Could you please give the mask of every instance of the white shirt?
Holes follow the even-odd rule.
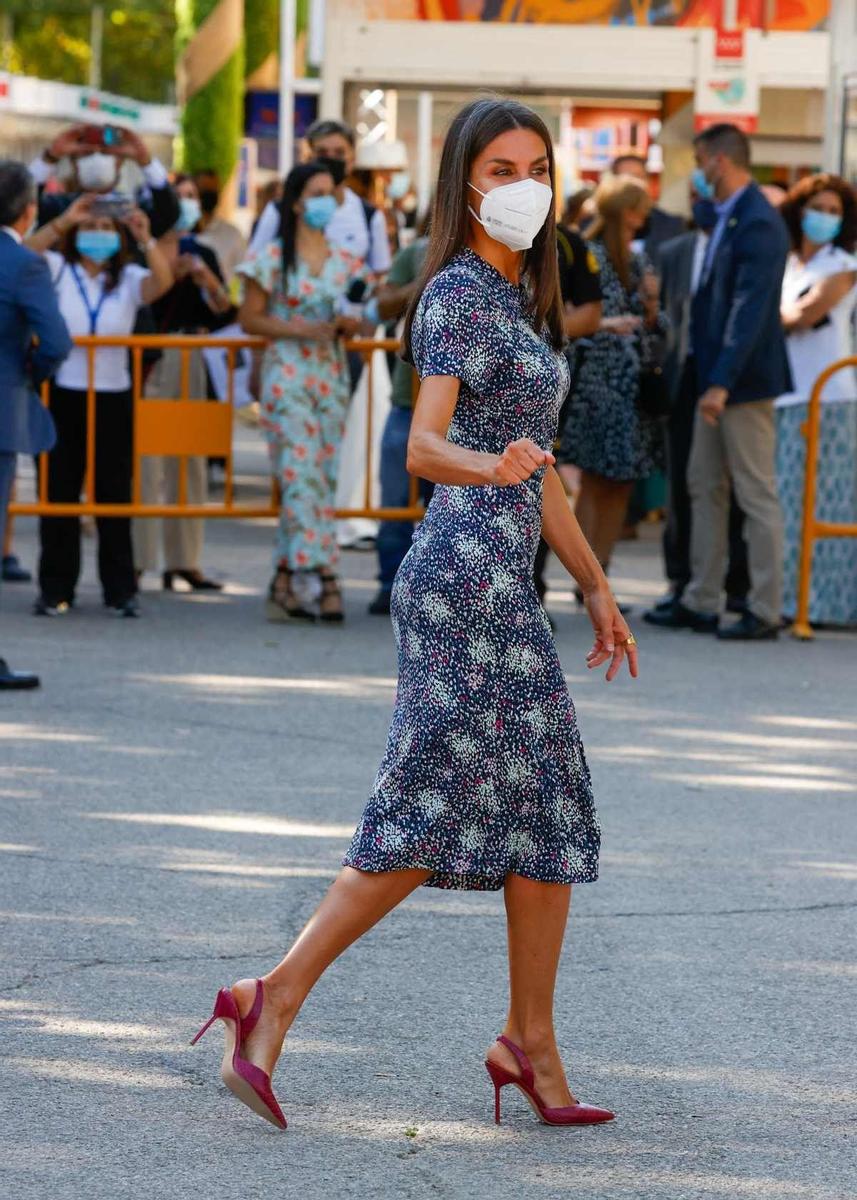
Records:
[[[331,246],[342,249],[368,265],[371,272],[386,273],[392,265],[384,211],[376,209],[368,226],[362,200],[346,186],[342,204],[338,206],[324,232]],[[278,206],[271,201],[264,209],[250,242],[249,251],[258,252],[275,239],[278,233],[280,220]]]
[[[91,313],[95,313],[102,299],[106,273],[91,277],[79,264],[69,264],[61,254],[48,250],[45,254],[57,296],[60,311],[72,336],[88,335],[93,332]],[[128,264],[122,270],[117,287],[105,296],[97,315],[95,333],[103,335],[126,335],[132,332],[142,300],[141,295],[142,284],[151,272],[135,264]],[[131,387],[128,350],[124,347],[105,347],[95,350],[95,387],[100,392],[124,391]],[[55,375],[56,383],[61,387],[85,391],[88,386],[88,349],[76,346]],[[85,304],[81,289],[87,298]]]
[[[23,239],[16,229],[8,226],[1,226],[0,231],[1,231],[9,235],[18,245],[22,245]]]
[[[817,329],[793,330],[785,339],[794,382],[794,391],[778,397],[774,405],[780,408],[807,402],[816,379],[831,363],[852,354],[852,322],[857,300],[857,283],[829,312],[829,321]],[[823,247],[805,264],[796,253],[789,254],[782,289],[783,305],[792,305],[810,288],[825,278],[848,272],[857,272],[857,257],[836,246],[828,245]],[[857,377],[853,368],[844,368],[831,378],[825,386],[822,398],[825,403],[857,399]]]

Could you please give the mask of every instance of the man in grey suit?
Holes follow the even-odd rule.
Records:
[[[50,376],[70,352],[73,344],[59,310],[46,261],[21,244],[37,215],[36,186],[25,166],[17,162],[0,160],[0,545],[2,543],[17,454],[37,454],[52,447],[55,437],[52,419],[39,400],[36,390],[41,382]],[[34,674],[13,672],[0,656],[0,690],[38,687],[39,679]]]
[[[718,219],[713,201],[700,198],[692,188],[691,201],[694,228],[663,244],[660,251],[661,303],[669,321],[669,338],[664,368],[672,405],[666,431],[668,491],[667,517],[663,539],[664,564],[670,590],[652,611],[656,613],[668,611],[681,596],[690,579],[691,502],[687,482],[687,468],[691,450],[697,400],[696,372],[690,337],[691,304],[700,282],[708,239]],[[743,538],[743,516],[733,498],[730,520],[730,561],[725,583],[728,611],[744,611],[749,583],[746,548]]]

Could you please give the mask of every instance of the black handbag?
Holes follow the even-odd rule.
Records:
[[[672,400],[669,387],[662,366],[655,364],[641,369],[639,380],[639,385],[637,403],[638,407],[643,414],[652,418],[661,418],[670,414],[672,407]]]

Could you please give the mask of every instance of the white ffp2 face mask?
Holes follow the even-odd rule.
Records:
[[[468,184],[483,197],[480,214],[470,207],[470,212],[491,237],[513,250],[518,251],[529,249],[544,224],[553,201],[552,188],[529,178],[499,186],[486,193],[482,192],[471,183]]]
[[[78,158],[76,166],[78,181],[82,190],[98,192],[111,189],[115,186],[118,172],[118,164],[114,156],[97,152]]]

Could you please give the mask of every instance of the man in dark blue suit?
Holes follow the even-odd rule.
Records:
[[[0,160],[0,545],[2,543],[17,454],[37,454],[52,447],[55,438],[53,421],[36,394],[37,385],[50,376],[69,353],[73,345],[59,310],[46,261],[23,246],[21,241],[36,219],[37,205],[35,183],[23,163]],[[40,684],[36,675],[12,672],[4,659],[0,657],[0,690],[31,688]]]
[[[712,193],[718,218],[707,245],[700,284],[692,304],[690,337],[695,361],[699,399],[687,476],[692,506],[691,579],[680,601],[664,614],[646,614],[650,623],[716,633],[721,640],[769,640],[777,637],[781,618],[782,564],[782,520],[775,480],[775,436],[773,400],[792,386],[780,313],[781,286],[790,242],[781,216],[769,205],[751,178],[748,139],[737,127],[721,123],[700,134],[695,141],[697,191]],[[730,482],[744,516],[751,584],[745,613],[733,626],[718,626],[728,548]]]

